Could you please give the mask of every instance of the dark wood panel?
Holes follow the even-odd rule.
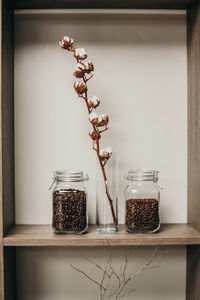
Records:
[[[4,288],[5,300],[15,300],[17,299],[16,284],[16,251],[15,247],[11,247],[9,248],[4,248]]]
[[[2,183],[2,121],[0,121],[0,163],[1,161],[0,168],[0,242],[3,236],[3,200]],[[0,63],[2,67],[2,1],[0,0]],[[0,72],[0,91],[2,91],[2,72]],[[0,105],[0,120],[2,120],[2,105]]]
[[[200,2],[197,0],[194,8],[188,11],[188,223],[192,225],[196,230],[200,231]]]
[[[188,10],[188,15],[187,19],[188,23],[188,223],[198,231],[200,231],[200,72],[200,4],[199,0],[196,0],[192,9]],[[187,289],[186,287],[187,300],[200,300],[200,246],[188,246],[187,249]]]
[[[3,256],[3,245],[4,244],[0,243],[0,300],[4,300],[4,271]]]
[[[2,98],[2,118],[1,122],[2,126],[2,183],[3,187],[2,191],[3,203],[3,215],[4,235],[14,223],[15,216],[14,209],[14,100],[14,65],[13,32],[13,10],[7,7],[7,1],[3,1],[2,34],[3,47],[2,48],[2,90],[1,94]]]
[[[189,300],[200,300],[200,246],[188,246],[187,249],[187,262],[188,260],[187,269],[187,280],[186,299]]]
[[[27,9],[36,8],[34,9],[43,8],[108,8],[106,9],[113,8],[120,8],[127,9],[134,8],[141,9],[145,8],[158,9],[185,9],[191,6],[193,0],[8,0],[9,4],[13,7],[19,9]]]
[[[124,226],[120,225],[118,233],[113,235],[97,234],[95,230],[95,226],[89,226],[88,233],[81,235],[58,235],[54,234],[51,225],[17,225],[11,229],[7,236],[5,237],[3,242],[5,246],[68,246],[66,247],[75,246],[103,246],[107,245],[107,239],[108,237],[110,246],[138,246],[161,245],[177,245],[200,244],[200,233],[196,231],[190,226],[186,224],[162,224],[161,229],[157,234],[131,234],[126,232]]]

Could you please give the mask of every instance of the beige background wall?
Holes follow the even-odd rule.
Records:
[[[133,12],[117,13],[79,13],[73,11],[63,13],[19,14],[15,16],[15,140],[16,176],[16,223],[44,224],[51,223],[52,208],[51,203],[51,192],[47,191],[51,183],[52,170],[71,167],[86,170],[91,177],[88,184],[89,198],[89,220],[94,223],[95,199],[94,177],[95,173],[95,154],[91,148],[91,141],[88,135],[89,125],[84,105],[77,97],[72,87],[75,62],[72,56],[57,45],[58,39],[66,34],[73,36],[79,47],[85,47],[95,66],[95,75],[89,84],[89,93],[98,95],[103,100],[98,112],[107,112],[110,116],[110,130],[102,137],[103,146],[111,146],[119,155],[119,221],[123,224],[123,191],[126,184],[123,178],[124,172],[131,168],[154,168],[160,170],[160,181],[164,188],[161,199],[162,222],[186,222],[187,174],[187,104],[186,22],[185,15],[166,12],[159,14],[137,14]],[[19,249],[18,254],[19,271],[18,280],[20,299],[82,299],[82,294],[87,299],[94,299],[95,290],[89,292],[83,278],[73,273],[66,266],[71,262],[80,263],[79,252],[95,256],[102,262],[102,252],[95,249],[88,250],[46,249]],[[173,300],[184,299],[185,291],[185,248],[170,248],[170,253],[167,259],[163,260],[161,270],[154,271],[153,276],[145,276],[138,284],[136,299],[160,299],[161,287],[166,288],[163,298]],[[135,259],[137,264],[150,254],[150,249],[137,249]],[[120,250],[115,249],[116,265],[121,264]],[[81,285],[80,294],[77,290],[76,279]],[[57,272],[63,279],[58,283]],[[34,289],[38,296],[34,298]],[[149,280],[154,282],[149,287]],[[66,290],[70,291],[66,297]]]

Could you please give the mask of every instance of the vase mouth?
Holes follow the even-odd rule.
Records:
[[[89,180],[89,177],[87,173],[83,171],[79,171],[72,169],[68,169],[64,170],[57,170],[54,172],[54,176],[56,181],[69,182],[74,182],[85,181]]]
[[[133,181],[149,181],[158,182],[159,176],[158,177],[159,171],[155,170],[141,169],[132,169],[134,170],[129,170],[125,175],[125,179]]]

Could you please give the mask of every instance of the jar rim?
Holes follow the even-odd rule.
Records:
[[[159,176],[158,177],[159,171],[155,170],[141,169],[131,169],[133,170],[129,170],[125,175],[125,179],[132,181],[149,181],[158,182]]]
[[[89,180],[89,177],[87,173],[83,171],[79,171],[72,169],[68,169],[64,170],[56,170],[54,173],[54,177],[56,181],[69,182],[74,182],[85,181]]]

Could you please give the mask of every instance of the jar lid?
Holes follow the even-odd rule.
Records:
[[[54,175],[55,179],[56,180],[66,182],[74,182],[83,181],[87,181],[89,178],[88,174],[82,171],[77,171],[72,169],[68,169],[66,170],[59,170],[55,171]]]
[[[134,170],[130,170],[126,173],[125,177],[127,180],[138,181],[151,181],[158,182],[159,177],[158,176],[159,171],[154,170],[140,169],[136,169]]]

